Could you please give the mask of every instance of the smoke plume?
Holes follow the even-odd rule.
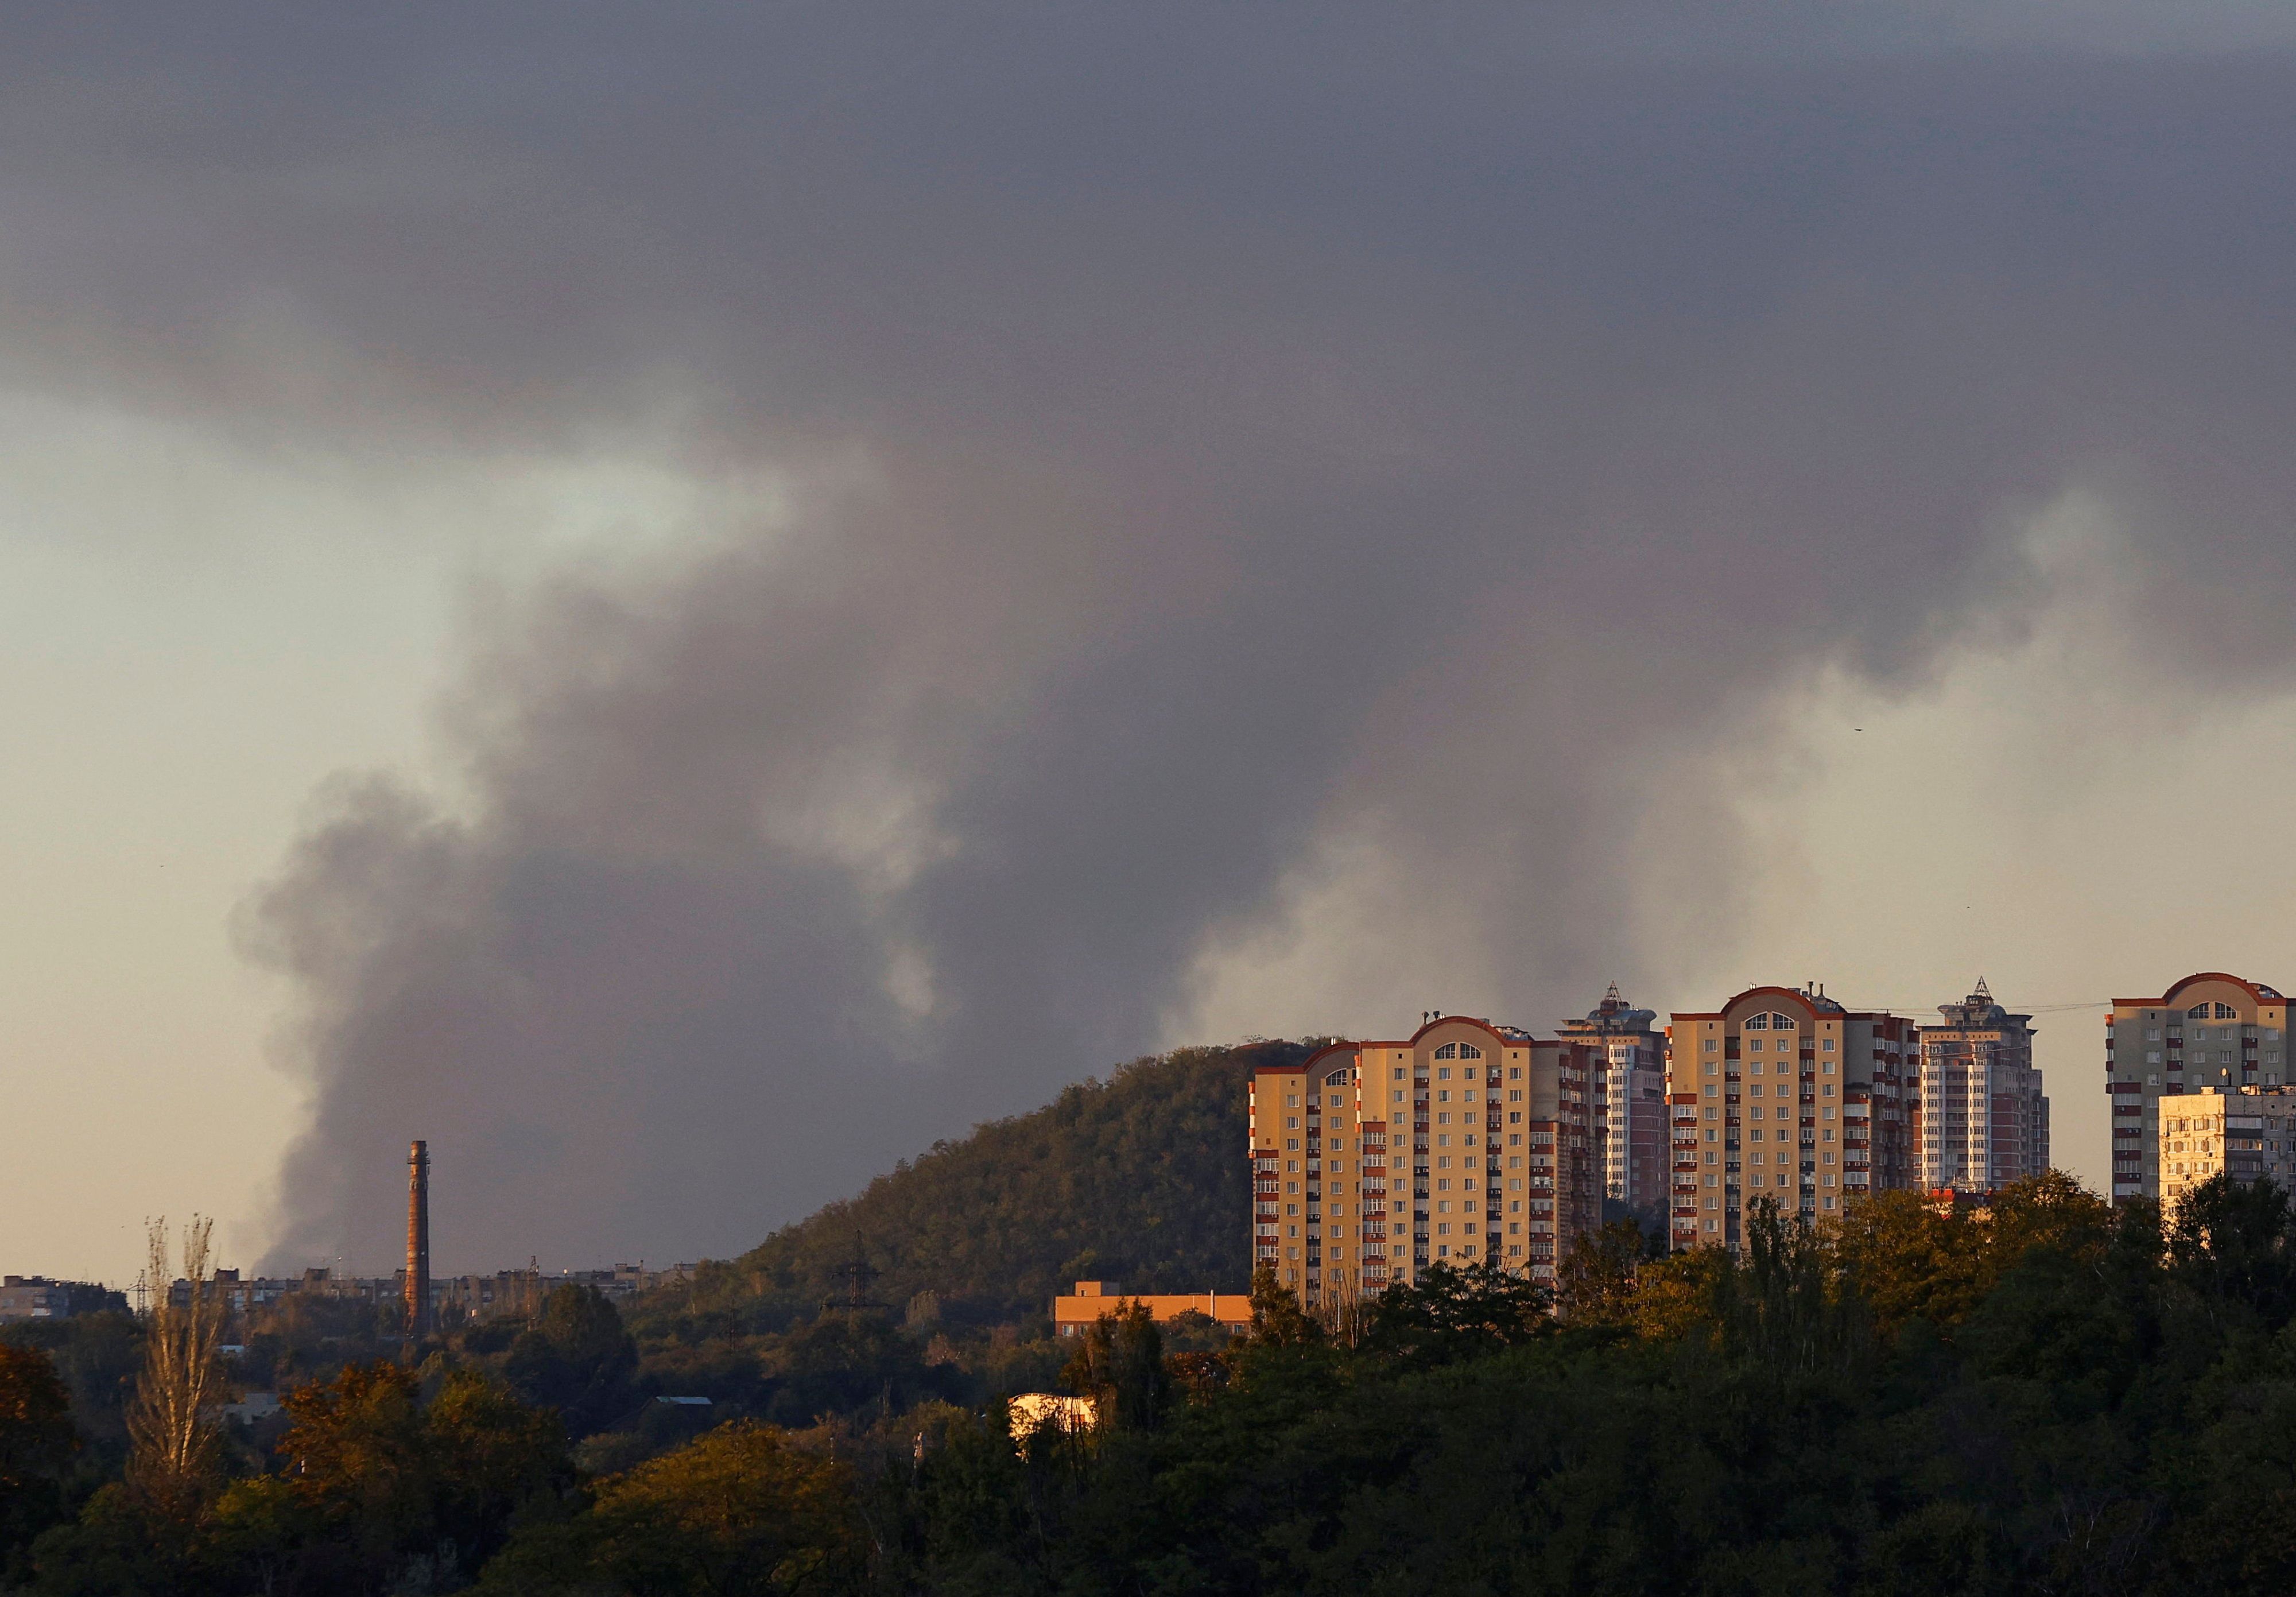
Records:
[[[1730,938],[1738,877],[1726,790],[1767,758],[1780,692],[1822,667],[1910,689],[1959,643],[2013,628],[2051,596],[2022,529],[2071,490],[2113,504],[2160,613],[2150,669],[2278,683],[2290,665],[2292,60],[2257,12],[2197,8],[2192,30],[2100,6],[2071,39],[1946,7],[1893,37],[1825,32],[1810,8],[701,8],[680,13],[558,6],[299,18],[249,9],[198,35],[167,21],[127,53],[66,20],[12,67],[12,364],[29,380],[424,458],[647,449],[695,480],[770,479],[776,503],[676,552],[563,572],[493,607],[442,719],[464,780],[443,796],[386,774],[344,776],[245,914],[244,937],[299,995],[291,1046],[314,1117],[285,1165],[275,1263],[389,1256],[398,1149],[423,1134],[436,1151],[441,1268],[729,1251],[930,1142],[1174,1036],[1219,950],[1294,938],[1320,903],[1361,974],[1330,1023],[1390,1027],[1434,1003],[1547,1022],[1622,977],[1643,996]],[[1431,948],[1456,981],[1423,991]]]

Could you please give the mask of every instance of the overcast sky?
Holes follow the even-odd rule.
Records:
[[[2061,1165],[2103,1179],[2102,1003],[2215,968],[2296,988],[2284,794],[2296,781],[2296,16],[2284,4],[587,6],[27,6],[0,69],[0,1061],[14,1093],[0,1246],[8,1270],[124,1277],[144,1215],[217,1214],[227,1263],[391,1267],[408,1138],[431,1140],[439,1269],[725,1256],[925,1145],[1151,1049],[1254,1035],[1398,1035],[1431,1007],[1548,1028],[1618,981],[1639,1004],[1707,1009],[1746,984],[1816,979],[1847,1003],[1925,1011],[1974,982],[2039,1015]]]

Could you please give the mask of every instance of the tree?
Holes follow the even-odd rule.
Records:
[[[480,1591],[512,1597],[558,1597],[581,1592],[629,1593],[633,1597],[774,1597],[837,1589],[859,1570],[864,1543],[850,1471],[844,1465],[796,1448],[780,1428],[736,1420],[671,1453],[600,1484],[593,1507],[575,1519],[523,1528],[486,1571]]]
[[[1415,1364],[1438,1364],[1479,1356],[1553,1334],[1548,1292],[1537,1283],[1490,1262],[1462,1268],[1438,1262],[1421,1274],[1416,1283],[1391,1282],[1374,1301],[1367,1346]]]
[[[348,1544],[363,1561],[381,1562],[400,1550],[430,1545],[435,1526],[436,1466],[426,1443],[414,1376],[393,1364],[379,1362],[346,1367],[333,1381],[291,1391],[282,1400],[292,1421],[276,1450],[286,1460],[292,1496],[327,1536]]]
[[[1565,1322],[1580,1326],[1625,1327],[1634,1320],[1634,1299],[1645,1246],[1638,1222],[1626,1217],[1575,1237],[1557,1270],[1556,1311]]]
[[[12,1551],[61,1516],[61,1495],[56,1478],[78,1446],[66,1390],[47,1354],[40,1349],[0,1344],[0,1544]]]
[[[1959,1323],[1976,1305],[1995,1273],[1987,1257],[1988,1241],[1980,1224],[1966,1213],[1915,1192],[1891,1191],[1855,1198],[1833,1230],[1832,1242],[1836,1262],[1872,1312],[1877,1331],[1888,1337],[1910,1320],[1922,1319],[1942,1330]]]
[[[1171,1374],[1163,1358],[1161,1336],[1146,1305],[1134,1302],[1117,1313],[1102,1314],[1078,1339],[1078,1348],[1062,1374],[1063,1380],[1078,1395],[1093,1398],[1096,1424],[1103,1429],[1150,1430],[1159,1427],[1171,1402]]]
[[[424,1410],[424,1434],[438,1494],[434,1517],[440,1532],[455,1545],[467,1566],[474,1569],[502,1545],[514,1514],[526,1506],[554,1501],[574,1480],[563,1424],[555,1411],[529,1406],[507,1388],[471,1370],[452,1372]]]
[[[532,1326],[513,1339],[503,1371],[505,1377],[527,1401],[561,1409],[572,1433],[581,1436],[603,1425],[627,1405],[627,1381],[637,1363],[636,1349],[613,1304],[591,1285],[568,1282],[553,1290]]]
[[[2296,1312],[2296,1249],[2291,1247],[2292,1208],[2288,1193],[2274,1182],[2238,1183],[2221,1171],[2182,1195],[2167,1227],[2166,1244],[2173,1277],[2208,1302],[2237,1304],[2256,1315],[2267,1328],[2278,1329]]]
[[[1321,1342],[1324,1333],[1320,1323],[1304,1312],[1295,1293],[1278,1281],[1274,1266],[1261,1263],[1253,1272],[1250,1298],[1251,1319],[1247,1341],[1254,1347],[1305,1346]]]
[[[169,1514],[187,1518],[217,1481],[220,1437],[212,1418],[225,1394],[225,1382],[217,1355],[225,1306],[209,1281],[211,1220],[195,1215],[184,1232],[181,1258],[184,1298],[178,1304],[171,1282],[165,1217],[150,1222],[147,1235],[149,1279],[155,1295],[145,1329],[145,1357],[127,1423],[132,1445],[128,1480],[145,1499]]]
[[[1775,1200],[1766,1197],[1750,1206],[1744,1233],[1744,1262],[1725,1269],[1718,1284],[1717,1305],[1724,1349],[1777,1379],[1849,1375],[1866,1349],[1866,1322],[1860,1301],[1842,1290],[1824,1235],[1800,1216],[1784,1216]]]

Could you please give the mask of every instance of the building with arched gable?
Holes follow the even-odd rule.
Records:
[[[1909,1089],[1917,1070],[1917,1028],[1908,1018],[1849,1011],[1813,987],[1759,987],[1735,995],[1719,1011],[1674,1012],[1668,1032],[1668,1069],[1673,1157],[1669,1240],[1676,1249],[1740,1244],[1747,1213],[1761,1200],[1774,1200],[1783,1213],[1818,1219],[1836,1216],[1852,1195],[1911,1185]]]
[[[2113,1197],[2117,1200],[2163,1197],[2161,1167],[2161,1099],[2209,1093],[2235,1096],[2246,1089],[2271,1090],[2286,1084],[2285,1044],[2289,1002],[2272,987],[2221,972],[2201,972],[2185,978],[2156,998],[2117,998],[2106,1023],[2105,1063],[2112,1119]]]
[[[1431,1264],[1497,1265],[1551,1283],[1556,1259],[1573,1238],[1600,1223],[1600,1150],[1591,1107],[1590,1074],[1601,1066],[1597,1051],[1478,1019],[1432,1014],[1409,1039],[1334,1044],[1298,1066],[1257,1071],[1250,1088],[1249,1151],[1253,1183],[1252,1255],[1310,1304],[1332,1303],[1414,1278]]]

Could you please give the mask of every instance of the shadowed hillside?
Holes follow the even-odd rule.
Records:
[[[843,1267],[858,1251],[879,1274],[868,1291],[898,1310],[921,1291],[939,1294],[941,1313],[975,1323],[1048,1312],[1050,1298],[1078,1278],[1107,1278],[1134,1290],[1243,1290],[1248,1280],[1248,1188],[1244,1158],[1244,1088],[1253,1069],[1272,1060],[1299,1061],[1322,1044],[1314,1040],[1184,1049],[1119,1068],[1109,1079],[1072,1085],[1043,1110],[981,1126],[872,1181],[863,1192],[775,1233],[740,1259],[707,1265],[689,1292],[655,1300],[643,1314],[687,1320],[692,1330],[774,1330],[848,1286]]]

